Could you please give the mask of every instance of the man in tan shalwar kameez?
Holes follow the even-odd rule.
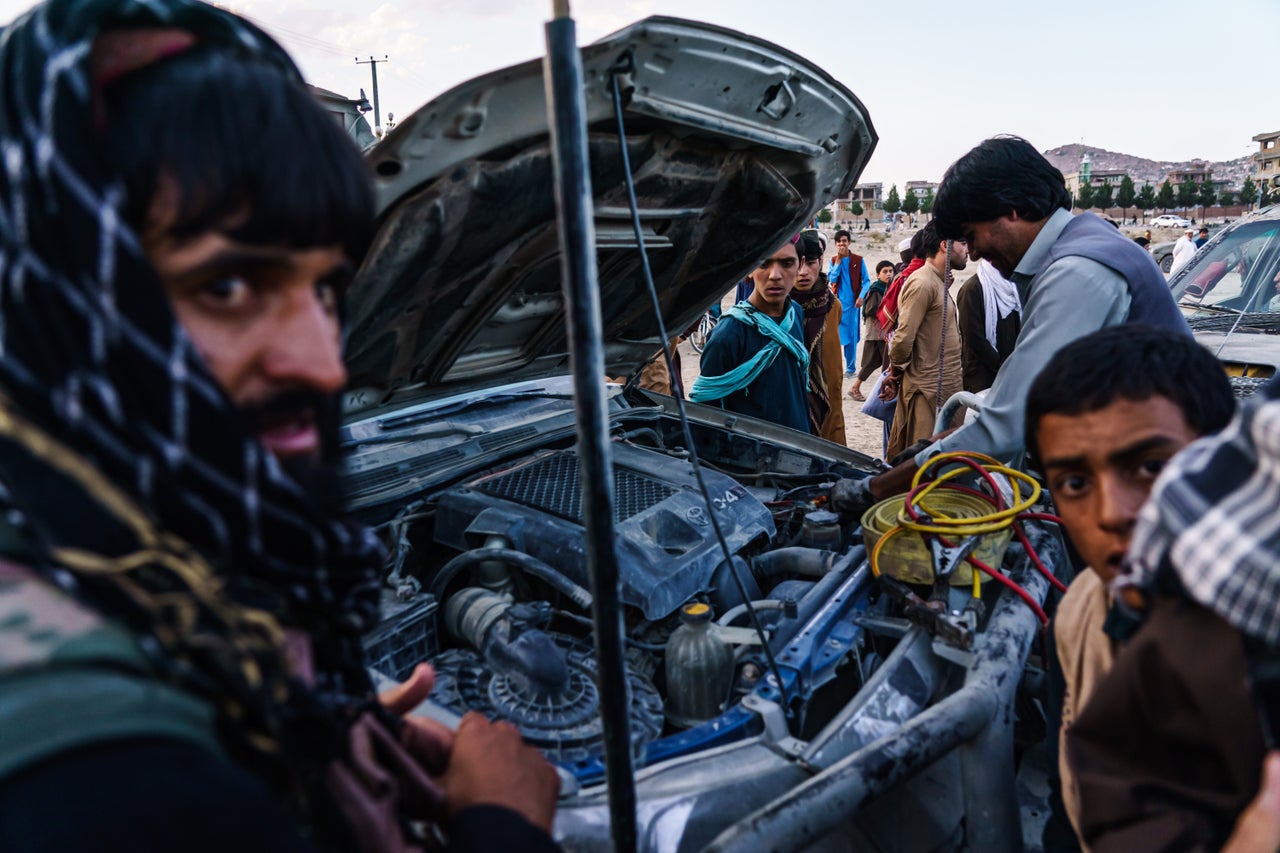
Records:
[[[924,228],[924,244],[933,253],[926,257],[925,264],[904,283],[899,299],[899,321],[888,350],[890,371],[881,390],[886,400],[896,394],[898,400],[886,454],[890,460],[915,442],[933,436],[938,409],[945,400],[962,389],[961,346],[956,307],[947,290],[951,276],[947,270],[945,285],[946,243],[935,236],[931,223]],[[952,242],[951,269],[962,269],[967,263],[967,248],[963,242]],[[941,392],[939,396],[939,368],[942,373]]]

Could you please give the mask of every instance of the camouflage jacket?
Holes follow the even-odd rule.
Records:
[[[136,636],[79,603],[16,562],[0,556],[0,779],[57,755],[95,743],[132,738],[175,738],[199,743],[217,754],[223,754],[214,733],[214,708],[193,695],[159,681]]]

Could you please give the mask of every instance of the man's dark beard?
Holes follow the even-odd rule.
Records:
[[[310,495],[317,510],[327,517],[336,517],[344,512],[345,499],[339,474],[341,405],[340,395],[326,395],[304,389],[291,389],[241,409],[248,430],[256,435],[266,426],[281,419],[307,412],[313,413],[315,425],[320,437],[320,449],[318,458],[303,456],[279,458],[280,465],[301,490]]]

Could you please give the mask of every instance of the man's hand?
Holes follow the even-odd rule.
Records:
[[[379,701],[389,712],[403,718],[404,724],[400,734],[400,740],[403,746],[430,775],[438,776],[445,772],[454,740],[454,734],[443,724],[425,717],[409,717],[405,715],[424,701],[434,687],[435,673],[430,664],[420,663],[405,682],[379,694]]]
[[[481,714],[469,712],[462,719],[454,735],[453,752],[443,779],[449,813],[455,814],[470,806],[487,804],[509,808],[549,833],[552,825],[560,783],[558,774],[536,749],[525,744],[517,728],[506,722],[492,723]]]
[[[855,307],[860,308],[864,305],[864,300],[860,297],[855,300]]]
[[[434,686],[435,676],[434,670],[428,663],[419,663],[406,681],[379,694],[379,701],[390,713],[401,716],[409,712],[427,698]]]
[[[1274,853],[1280,849],[1280,752],[1274,751],[1267,755],[1264,765],[1261,789],[1237,821],[1234,831],[1223,849],[1223,853]]]
[[[886,375],[880,384],[880,388],[878,396],[880,400],[887,403],[896,399],[899,392],[898,385],[899,379]]]
[[[831,488],[829,502],[832,509],[844,516],[850,516],[860,521],[864,513],[877,502],[871,491],[872,476],[858,479],[845,479],[837,481]]]

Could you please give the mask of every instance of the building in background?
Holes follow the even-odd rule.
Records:
[[[1119,187],[1127,175],[1126,171],[1122,169],[1114,169],[1108,170],[1092,168],[1092,162],[1089,154],[1086,150],[1082,156],[1079,171],[1064,175],[1066,186],[1072,198],[1076,198],[1082,185],[1087,183],[1096,190],[1105,186],[1113,186],[1113,194]]]
[[[882,208],[883,200],[883,183],[861,183],[856,185],[852,192],[850,201],[858,201],[866,212]]]
[[[906,181],[903,192],[903,198],[909,191],[914,191],[917,198],[923,200],[931,191],[936,195],[939,186],[939,182],[920,180]]]
[[[1261,179],[1269,183],[1276,177],[1280,176],[1280,131],[1255,135],[1252,139],[1259,144],[1259,150],[1252,156],[1253,164],[1253,172]]]
[[[1169,172],[1166,178],[1175,188],[1189,178],[1194,183],[1198,185],[1212,180],[1212,168],[1203,162],[1196,161],[1184,169],[1177,169]]]
[[[872,211],[880,209],[883,203],[883,183],[864,183],[856,185],[850,193],[831,202],[826,208],[833,216],[827,227],[834,229],[844,228],[853,230],[862,227],[863,219],[872,217]],[[862,213],[854,213],[852,209],[855,202],[861,206]]]
[[[310,92],[348,133],[353,137],[361,149],[366,149],[378,141],[364,115],[372,109],[362,89],[360,98],[354,99],[308,84]]]

